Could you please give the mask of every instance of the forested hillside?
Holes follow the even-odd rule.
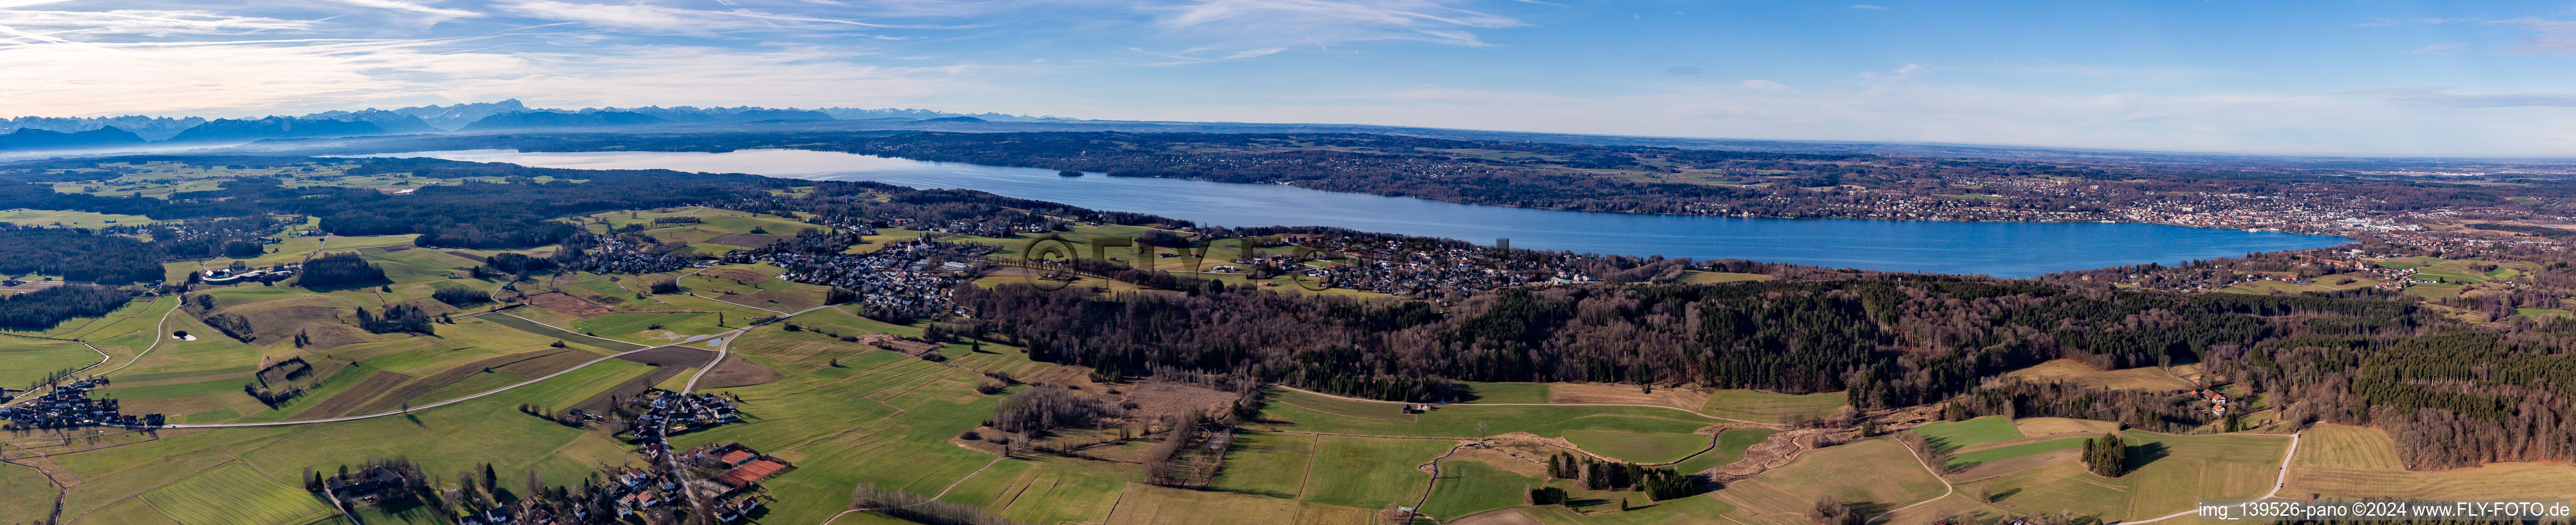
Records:
[[[664,170],[624,171],[563,170],[428,159],[351,159],[360,165],[346,170],[346,175],[406,174],[430,178],[516,177],[519,182],[550,175],[578,175],[583,181],[475,183],[421,187],[407,195],[391,195],[368,188],[315,186],[289,187],[274,178],[236,179],[213,191],[179,193],[168,199],[131,199],[56,192],[46,185],[20,183],[0,184],[0,208],[65,209],[148,216],[163,220],[278,214],[321,216],[323,230],[336,235],[422,234],[418,244],[435,247],[502,248],[529,247],[559,242],[579,228],[547,219],[602,210],[679,205],[746,198],[791,181],[744,175],[689,174]],[[0,169],[0,177],[49,181],[118,176],[114,164],[161,161],[211,162],[226,165],[273,167],[310,164],[322,159],[266,157],[243,158],[129,157],[110,160],[81,160],[15,164]]]
[[[1240,372],[1340,392],[1395,399],[1434,400],[1444,397],[1440,381],[1582,381],[1767,389],[1798,393],[1848,390],[1857,407],[1882,408],[1937,402],[1972,387],[1983,378],[2050,359],[2075,358],[2108,369],[2197,361],[2217,348],[2240,348],[2307,333],[2403,335],[2413,329],[2412,306],[2392,301],[2224,295],[2124,294],[2006,282],[1971,282],[1892,276],[1887,280],[1765,282],[1716,285],[1597,285],[1505,290],[1439,310],[1427,304],[1303,298],[1251,290],[1211,291],[1191,295],[1131,294],[1105,300],[1083,293],[1010,286],[960,291],[960,303],[979,312],[979,328],[1015,335],[1051,358],[1104,370],[1170,367],[1212,372]]]

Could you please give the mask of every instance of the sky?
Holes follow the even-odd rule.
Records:
[[[1543,132],[1760,139],[1935,142],[2180,151],[2357,155],[2576,156],[2576,3],[2500,2],[2083,1],[2079,2],[1392,0],[0,0],[0,115],[67,116],[152,115],[234,117],[518,99],[538,107],[635,106],[897,107],[1123,120],[1351,123]]]

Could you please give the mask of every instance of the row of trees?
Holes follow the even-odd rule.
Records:
[[[1566,452],[1560,452],[1550,457],[1547,467],[1549,479],[1575,479],[1587,490],[1616,490],[1633,489],[1646,492],[1652,500],[1662,501],[1698,494],[1702,485],[1694,476],[1682,474],[1669,467],[1647,467],[1625,462],[1608,462]],[[1562,497],[1560,493],[1554,498],[1561,501]]]

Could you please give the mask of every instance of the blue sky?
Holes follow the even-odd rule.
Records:
[[[1740,138],[1919,141],[2197,151],[2398,155],[2576,155],[2576,4],[2375,2],[1780,2],[1460,0],[276,0],[240,2],[152,0],[0,0],[0,114],[64,116],[131,114],[241,116],[519,98],[538,106],[716,105],[902,107],[1115,119],[1362,123],[1552,132]]]

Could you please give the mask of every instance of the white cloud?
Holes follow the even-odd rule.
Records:
[[[231,35],[280,30],[297,31],[314,29],[315,23],[308,21],[232,15],[196,10],[144,10],[66,11],[0,9],[0,28],[14,29],[32,34],[59,35],[138,35],[152,37],[165,37],[179,35]]]
[[[713,36],[722,31],[799,28],[803,29],[830,28],[847,29],[888,27],[876,24],[838,19],[785,15],[745,9],[722,11],[689,9],[643,4],[610,4],[545,0],[513,0],[494,5],[500,10],[535,18],[580,22],[601,27],[662,31],[697,36]]]
[[[362,107],[381,101],[485,101],[518,96],[532,104],[653,104],[814,106],[819,104],[888,105],[957,89],[964,67],[881,67],[847,63],[852,49],[783,45],[754,51],[678,45],[609,46],[568,53],[449,50],[454,41],[368,40],[362,41],[261,41],[19,45],[0,47],[0,71],[9,71],[13,80],[0,84],[0,113],[75,116],[143,113],[242,116]],[[188,79],[180,90],[171,79]]]
[[[1256,46],[1299,45],[1326,46],[1348,42],[1380,40],[1411,40],[1469,46],[1487,46],[1470,30],[1510,28],[1525,25],[1516,19],[1459,8],[1445,0],[1187,0],[1179,3],[1145,8],[1162,15],[1157,22],[1171,31],[1205,37],[1226,37],[1210,41],[1239,43]]]

